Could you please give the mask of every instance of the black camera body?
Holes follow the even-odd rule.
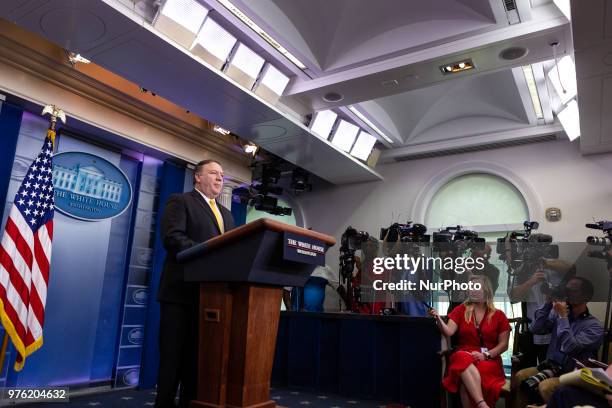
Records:
[[[426,225],[408,222],[405,224],[395,223],[387,228],[381,228],[379,239],[388,242],[407,242],[426,243],[430,242],[430,235],[426,235],[427,229]]]
[[[557,259],[559,256],[559,246],[552,244],[553,239],[551,235],[539,233],[531,233],[539,227],[539,223],[534,221],[524,221],[524,231],[513,231],[503,238],[497,238],[497,244],[496,251],[502,261],[506,262],[511,270],[520,270],[524,265],[538,263],[543,259]]]
[[[433,242],[435,250],[440,251],[450,252],[455,256],[459,256],[464,253],[467,249],[483,249],[485,246],[485,239],[478,237],[478,233],[470,230],[464,229],[459,225],[455,226],[449,227],[433,233]]]
[[[562,373],[562,369],[561,365],[556,362],[552,360],[547,359],[537,366],[538,373],[524,380],[520,385],[521,387],[531,395],[539,400],[540,396],[538,391],[538,387],[541,382],[546,379],[557,377]]]
[[[362,244],[367,241],[370,237],[368,233],[363,231],[359,231],[349,225],[341,237],[340,256],[340,274],[347,279],[351,277],[354,267],[355,260],[354,255],[356,250],[360,249]]]
[[[599,222],[584,225],[588,228],[600,230],[604,232],[605,236],[601,237],[590,236],[586,238],[586,242],[590,245],[594,246],[603,247],[600,249],[588,252],[588,256],[604,260],[608,262],[608,269],[612,269],[612,221],[597,221]]]

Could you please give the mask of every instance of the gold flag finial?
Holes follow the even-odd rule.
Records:
[[[56,126],[58,117],[64,124],[66,121],[66,115],[62,109],[54,105],[46,105],[42,111],[42,115],[47,115],[47,114],[51,115],[49,128],[48,130],[48,134],[55,148],[55,144]]]

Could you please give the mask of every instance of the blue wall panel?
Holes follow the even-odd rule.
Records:
[[[0,138],[1,142],[0,155],[0,219],[2,219],[2,214],[7,197],[6,196],[10,180],[10,175],[12,170],[22,116],[22,110],[9,104],[3,103],[0,109]]]
[[[139,384],[139,388],[153,388],[157,382],[157,376],[159,361],[159,346],[158,341],[159,319],[159,305],[156,300],[158,287],[165,258],[165,253],[159,231],[160,220],[165,208],[166,202],[171,194],[184,192],[185,182],[185,169],[169,162],[165,162],[163,166],[162,176],[160,181],[159,206],[156,217],[155,242],[152,260],[153,260],[150,283],[149,303],[146,316],[145,335],[143,349],[142,364],[140,373]]]

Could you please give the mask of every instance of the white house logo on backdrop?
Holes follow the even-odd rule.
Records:
[[[83,220],[96,221],[115,217],[119,215],[129,207],[132,197],[132,188],[126,176],[118,167],[101,157],[92,154],[80,152],[63,152],[54,155],[53,176],[55,196],[55,207],[64,214]]]
[[[134,385],[138,384],[139,376],[139,370],[135,368],[133,368],[124,372],[123,377],[123,383],[127,385]]]
[[[136,289],[132,294],[132,299],[135,304],[140,305],[145,305],[147,304],[148,296],[148,290],[146,289]]]
[[[129,342],[134,345],[141,345],[143,341],[144,335],[142,328],[138,327],[130,330],[127,336]]]

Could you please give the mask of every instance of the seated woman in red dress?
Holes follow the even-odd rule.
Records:
[[[437,325],[443,334],[450,337],[457,333],[456,351],[450,356],[450,362],[443,384],[449,392],[460,392],[462,407],[487,408],[494,407],[505,381],[501,355],[508,347],[509,335],[511,329],[507,318],[503,312],[495,308],[493,302],[493,296],[488,278],[481,276],[473,276],[470,280],[473,284],[480,283],[481,290],[469,291],[469,299],[451,311],[447,324],[442,320],[435,309],[430,309],[430,314],[436,318]]]

